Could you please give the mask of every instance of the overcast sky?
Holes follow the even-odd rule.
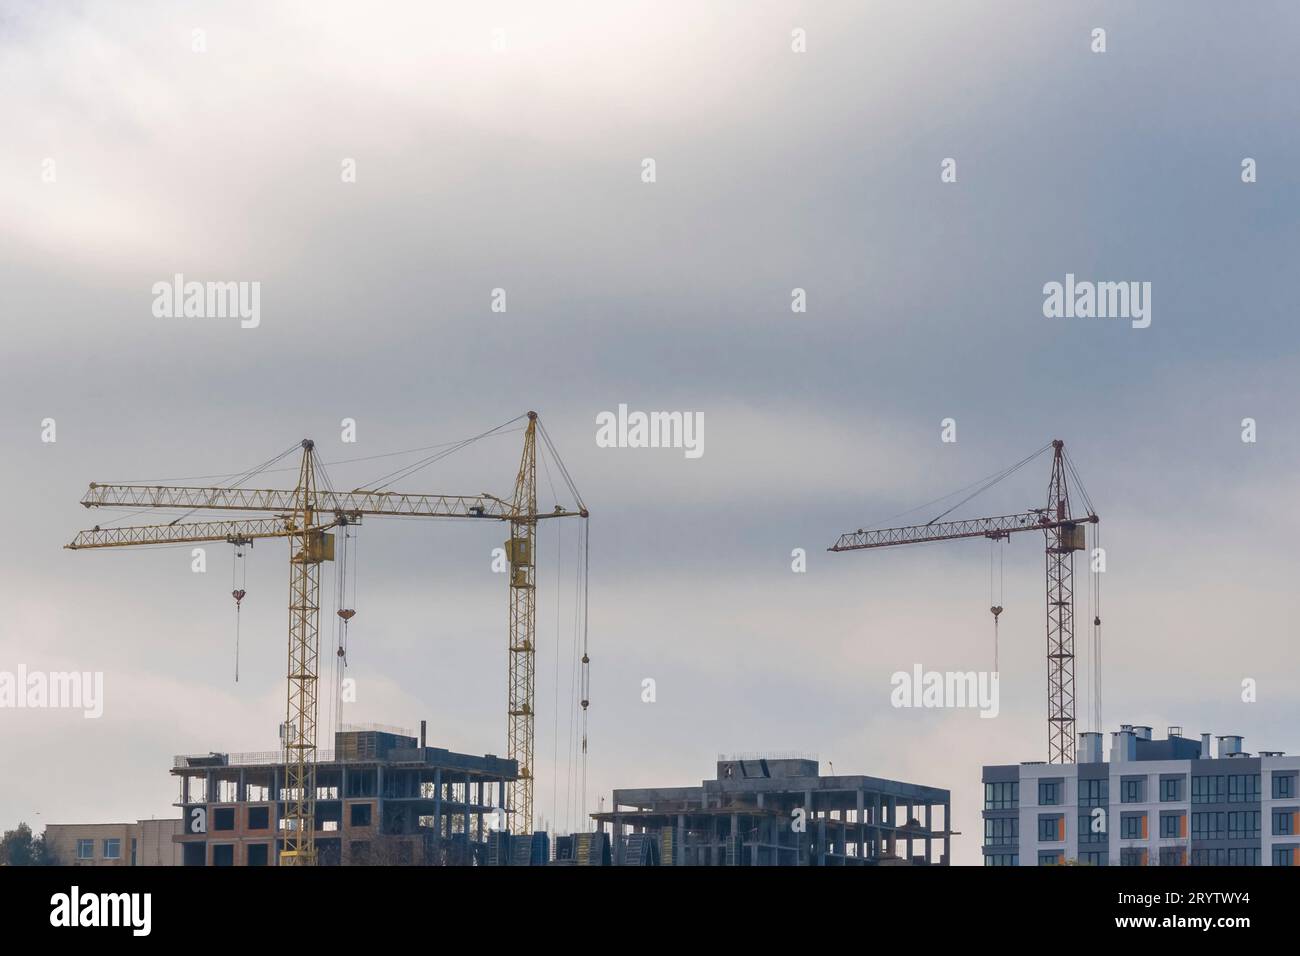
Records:
[[[868,553],[826,554],[838,533],[868,527],[997,471],[1053,438],[1064,438],[1102,520],[1103,731],[1123,721],[1245,735],[1245,749],[1299,750],[1296,571],[1299,366],[1294,306],[1300,159],[1296,8],[1290,3],[615,3],[2,3],[0,7],[0,282],[3,291],[0,488],[6,511],[0,669],[103,671],[105,714],[0,709],[0,823],[106,822],[177,814],[173,754],[274,749],[284,708],[286,546],[261,542],[249,555],[237,685],[230,547],[209,546],[207,574],[192,573],[189,547],[76,553],[61,549],[79,529],[125,518],[77,506],[88,482],[218,475],[245,470],[310,435],[338,486],[362,484],[417,456],[345,462],[470,436],[536,408],[591,510],[591,748],[588,809],[615,787],[698,784],[722,751],[811,751],[834,768],[952,789],[958,863],[979,863],[980,765],[1047,758],[1042,539],[1024,534],[1006,546],[1000,715],[890,707],[892,672],[992,668],[988,543],[973,541]],[[429,728],[431,745],[505,754],[506,581],[490,569],[499,526],[371,521],[361,531],[350,662],[359,697],[344,719]],[[563,829],[576,824],[570,725],[576,527],[544,527],[539,547],[537,813]],[[705,451],[597,448],[595,417],[618,407],[703,413]],[[1043,317],[1043,285],[1078,279],[1151,282],[1151,323]],[[492,438],[401,483],[403,490],[507,494],[519,459],[519,432]],[[179,273],[192,280],[261,282],[261,322],[154,316],[152,286]],[[1044,505],[1049,464],[1042,458],[960,514],[1000,514]],[[806,289],[807,313],[791,312],[791,289]],[[807,549],[807,573],[791,572],[793,548]],[[940,442],[942,419],[955,418],[957,442]],[[346,417],[357,420],[357,443],[339,441]],[[957,182],[939,181],[946,157],[957,160]],[[1242,419],[1257,421],[1257,442],[1242,442]],[[490,310],[494,288],[506,289],[507,312]],[[540,474],[542,507],[558,500]],[[261,483],[292,488],[287,470]]]

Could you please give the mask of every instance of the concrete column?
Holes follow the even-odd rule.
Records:
[[[477,823],[477,838],[480,843],[483,842],[483,818],[482,811],[480,810],[476,813]],[[476,803],[481,807],[483,804],[483,780],[477,781],[477,794]]]
[[[890,829],[886,837],[886,845],[891,846],[895,854],[897,854],[897,848],[896,829],[898,825],[897,818],[897,797],[891,794],[887,799],[887,825]]]
[[[817,818],[817,836],[816,853],[817,865],[824,866],[826,861],[827,824],[826,819],[824,816]]]
[[[856,854],[860,861],[864,854],[864,833],[863,820],[865,804],[865,794],[862,789],[858,789],[856,793],[856,821],[857,825],[856,840]]]
[[[612,863],[615,865],[621,865],[623,861],[623,842],[621,838],[623,834],[623,826],[621,814],[614,817],[613,831],[611,838]]]
[[[738,866],[742,848],[737,845],[739,842],[739,815],[736,813],[732,813],[730,819],[730,830],[728,839],[731,846],[736,847],[735,859]]]
[[[469,864],[470,856],[471,821],[470,805],[471,801],[471,781],[467,775],[464,780],[463,807],[464,812],[463,827],[463,843],[465,850],[465,863]]]
[[[871,816],[872,824],[872,855],[878,858],[883,855],[882,848],[882,833],[881,829],[882,815],[882,799],[880,793],[872,793],[872,812]]]
[[[677,824],[674,859],[673,863],[678,864],[685,863],[685,859],[684,855],[685,849],[685,814],[678,814],[677,820]]]
[[[927,802],[925,809],[924,823],[926,831],[926,835],[924,841],[924,847],[925,857],[927,864],[933,863],[932,856],[932,842],[930,834],[932,827],[933,814],[932,813],[932,805]]]
[[[440,844],[443,836],[442,827],[442,773],[441,768],[436,768],[434,779],[434,830]]]
[[[950,836],[948,835],[951,830],[950,803],[946,801],[943,805],[944,809],[944,826],[943,849],[944,863],[951,866],[950,849]]]
[[[906,857],[910,863],[913,853],[913,839],[912,832],[909,828],[905,841],[906,849]],[[903,822],[905,826],[910,822],[913,816],[913,805],[910,800],[905,803],[904,818]]]
[[[808,843],[814,827],[814,816],[813,795],[811,790],[805,790],[804,795],[804,818],[805,832],[800,835],[799,865],[811,865],[814,861],[808,849]]]
[[[246,771],[242,767],[239,772],[239,778],[237,786],[236,800],[240,803],[247,803],[246,776]]]

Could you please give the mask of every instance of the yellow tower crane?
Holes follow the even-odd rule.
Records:
[[[95,528],[80,532],[66,548],[75,550],[145,545],[215,542],[243,545],[262,538],[289,538],[289,637],[284,751],[286,770],[284,842],[280,865],[314,865],[315,766],[317,749],[320,563],[334,560],[333,528],[359,524],[364,516],[481,519],[509,522],[511,535],[506,547],[510,568],[508,757],[518,763],[518,778],[510,787],[507,807],[513,832],[530,832],[533,824],[535,626],[535,535],[538,520],[566,517],[588,517],[588,512],[544,429],[540,431],[576,501],[577,511],[559,507],[539,515],[536,502],[536,437],[540,422],[535,412],[528,412],[523,453],[511,502],[486,493],[467,496],[364,490],[337,492],[319,487],[319,464],[312,440],[302,440],[298,480],[294,490],[91,483],[81,503],[85,507],[121,507],[273,513],[274,517],[184,523],[179,518],[167,524]],[[584,692],[581,703],[584,715],[589,703]],[[583,654],[584,689],[588,661]]]

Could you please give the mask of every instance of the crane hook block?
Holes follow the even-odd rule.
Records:
[[[350,620],[356,614],[356,610],[344,608],[337,611],[337,615],[346,622]]]
[[[996,620],[1003,610],[1003,606],[992,606],[990,610]]]
[[[246,591],[242,589],[239,589],[232,591],[232,597],[235,599],[238,611],[243,597],[246,595]]]

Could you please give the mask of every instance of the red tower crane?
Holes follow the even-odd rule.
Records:
[[[1075,758],[1074,616],[1074,552],[1086,549],[1085,525],[1099,522],[1076,470],[1064,451],[1064,442],[1056,439],[1033,454],[987,480],[958,503],[926,524],[842,534],[830,552],[851,551],[974,537],[1001,540],[1021,531],[1041,531],[1045,533],[1048,688],[1048,723],[1049,763],[1073,763]],[[1010,515],[940,522],[948,513],[1049,450],[1053,449],[1053,466],[1048,488],[1047,507]],[[1084,516],[1072,515],[1067,475],[1074,477],[1087,511]],[[995,621],[1002,608],[994,606]],[[1099,627],[1100,619],[1095,617],[1092,625]]]

